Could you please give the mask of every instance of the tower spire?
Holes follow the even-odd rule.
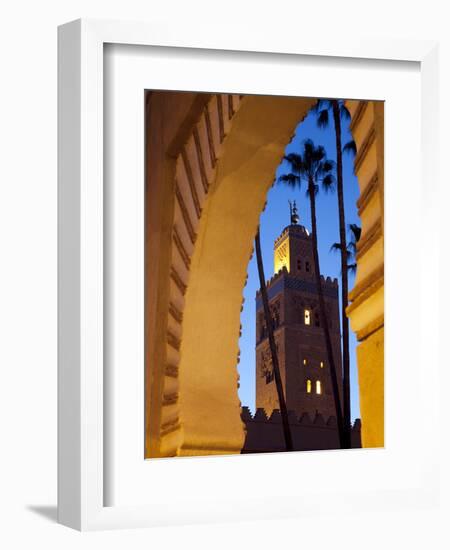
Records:
[[[292,204],[290,200],[289,199],[290,213],[290,219],[291,225],[297,225],[299,221],[298,209],[297,209],[296,205],[296,201],[294,200]]]

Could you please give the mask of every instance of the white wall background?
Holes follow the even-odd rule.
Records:
[[[406,4],[383,0],[355,0],[309,2],[281,0],[277,2],[230,0],[226,2],[177,1],[155,2],[132,0],[50,1],[17,0],[3,6],[0,31],[0,146],[0,373],[0,545],[5,548],[97,548],[99,544],[114,548],[155,547],[174,548],[181,545],[190,548],[267,548],[276,546],[354,548],[411,547],[449,548],[450,535],[444,524],[450,512],[404,512],[395,517],[358,515],[345,522],[350,531],[342,532],[342,517],[328,518],[326,527],[318,520],[288,520],[263,523],[80,534],[56,524],[56,281],[56,26],[79,17],[126,19],[180,18],[192,27],[192,33],[201,32],[201,26],[221,16],[223,23],[233,25],[243,17],[243,25],[259,26],[262,34],[278,32],[302,32],[302,26],[315,27],[322,33],[364,31],[360,21],[366,16],[367,32],[375,36],[436,38],[441,40],[441,97],[446,99],[448,105],[441,104],[441,194],[443,243],[450,235],[447,211],[450,195],[447,184],[450,175],[445,168],[448,147],[450,46],[444,0],[412,1]],[[448,253],[443,246],[442,282],[449,281]],[[442,388],[448,386],[450,361],[442,359]],[[448,472],[443,472],[444,501],[449,502],[450,488]],[[442,402],[443,429],[448,434],[449,406]],[[450,307],[449,291],[442,288],[442,303]],[[441,314],[441,328],[448,329],[448,320]],[[448,446],[443,451],[443,460],[448,457]]]

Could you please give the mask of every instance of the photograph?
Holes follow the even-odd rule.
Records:
[[[384,445],[384,102],[352,99],[147,90],[145,99],[145,459],[172,457],[376,448]]]

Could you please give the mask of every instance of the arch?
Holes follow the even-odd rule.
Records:
[[[236,364],[240,326],[240,311],[247,264],[252,252],[254,235],[277,167],[299,121],[303,119],[313,103],[311,99],[220,94],[185,94],[183,98],[171,92],[151,92],[147,102],[148,161],[147,202],[148,218],[146,239],[147,253],[147,278],[155,278],[146,295],[146,388],[148,399],[146,406],[146,456],[160,456],[239,453],[245,436],[237,392],[238,380]],[[364,145],[363,133],[358,131],[364,114],[359,102],[348,102],[353,116],[355,139],[362,141],[354,168],[361,171],[373,143]],[[362,304],[365,298],[354,291],[349,309],[352,325],[360,311],[355,303]],[[363,236],[368,235],[362,216]],[[363,240],[370,249],[373,241]],[[383,160],[378,155],[375,165]]]

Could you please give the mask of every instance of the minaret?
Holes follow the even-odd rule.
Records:
[[[323,330],[320,319],[318,294],[316,287],[312,237],[304,226],[300,225],[297,208],[295,202],[290,205],[290,225],[285,228],[274,244],[274,266],[275,274],[267,284],[267,288],[280,367],[288,410],[293,410],[299,415],[306,412],[313,418],[317,412],[327,418],[335,415],[335,409]],[[271,357],[260,293],[256,297],[256,407],[263,407],[268,415],[279,406],[273,375]],[[338,287],[337,279],[322,278],[322,285],[338,377],[341,381],[341,362]]]

